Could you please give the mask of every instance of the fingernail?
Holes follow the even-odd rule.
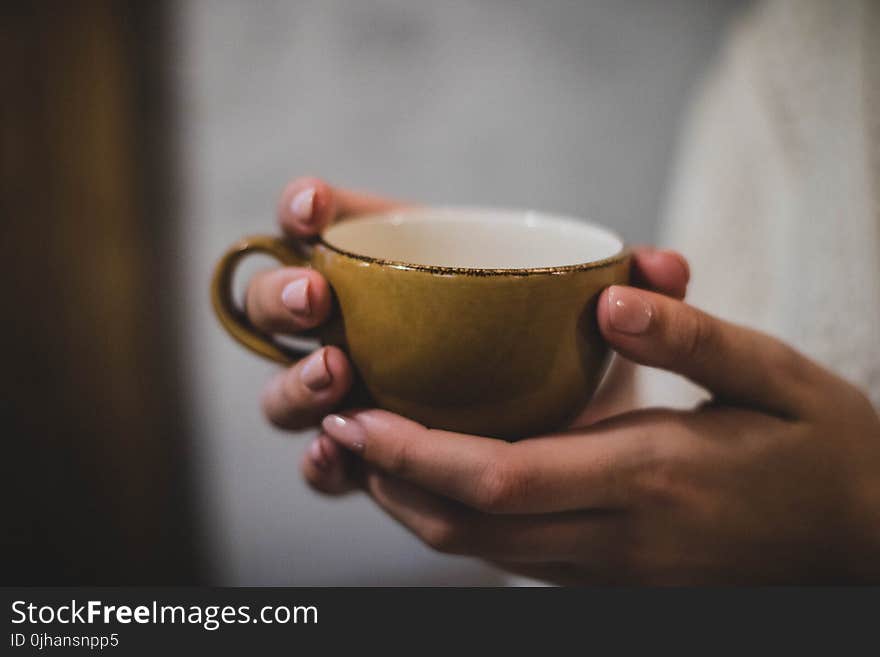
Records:
[[[332,381],[332,376],[328,368],[326,360],[326,349],[322,348],[317,351],[306,358],[301,367],[300,374],[301,379],[305,386],[313,391],[318,391],[324,389],[329,386]]]
[[[309,282],[308,278],[304,277],[293,281],[286,285],[283,290],[281,296],[283,305],[290,311],[300,314],[307,314],[310,312],[309,287]]]
[[[329,436],[348,448],[355,451],[363,451],[366,437],[366,433],[364,429],[358,421],[350,417],[346,417],[338,414],[335,414],[325,417],[322,423],[322,427]]]
[[[614,286],[608,292],[609,317],[611,325],[616,331],[627,334],[636,335],[644,333],[649,327],[653,314],[653,309],[643,296],[631,288]]]
[[[323,470],[327,468],[329,464],[321,447],[320,438],[316,438],[311,444],[309,448],[309,457],[318,468]]]
[[[291,201],[290,206],[291,213],[296,219],[307,223],[311,220],[313,212],[313,205],[315,193],[315,188],[310,187],[297,193]]]

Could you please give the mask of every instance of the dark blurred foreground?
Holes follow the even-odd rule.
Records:
[[[172,340],[174,272],[162,257],[169,250],[174,201],[167,86],[163,80],[167,6],[162,2],[137,3],[84,0],[76,2],[5,2],[0,10],[0,61],[3,68],[2,135],[2,236],[6,306],[0,336],[4,348],[2,390],[3,461],[10,488],[4,497],[3,584],[52,584],[191,583],[197,579],[192,507],[186,483],[187,425]]]

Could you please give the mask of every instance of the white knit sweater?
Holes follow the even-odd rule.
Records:
[[[669,207],[665,242],[688,256],[693,269],[688,301],[714,314],[776,335],[862,388],[880,409],[880,2],[852,0],[778,0],[758,5],[740,20],[715,70],[708,77],[690,119]],[[644,370],[638,380],[645,403],[690,406],[702,393],[674,376]]]

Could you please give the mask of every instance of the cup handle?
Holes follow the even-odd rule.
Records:
[[[215,265],[211,286],[211,295],[213,308],[221,324],[234,339],[252,351],[266,358],[284,365],[289,365],[307,355],[311,351],[280,344],[269,335],[257,330],[251,323],[246,314],[234,301],[232,288],[236,267],[246,255],[260,253],[272,256],[287,266],[309,267],[310,263],[296,241],[273,236],[256,235],[243,238],[230,247]]]

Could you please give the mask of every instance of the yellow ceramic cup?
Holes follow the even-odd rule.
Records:
[[[256,330],[233,300],[232,283],[235,267],[245,254],[260,252],[276,257],[283,265],[310,266],[324,275],[336,293],[333,319],[316,331],[323,343],[340,345],[349,355],[359,378],[360,402],[374,404],[436,428],[510,439],[561,429],[587,402],[598,386],[609,356],[596,324],[596,300],[605,286],[628,283],[630,257],[620,238],[603,228],[580,220],[525,211],[454,208],[422,208],[364,216],[333,224],[316,240],[302,241],[270,236],[247,237],[232,246],[217,264],[212,282],[213,306],[221,323],[235,339],[258,354],[286,365],[306,354]]]

